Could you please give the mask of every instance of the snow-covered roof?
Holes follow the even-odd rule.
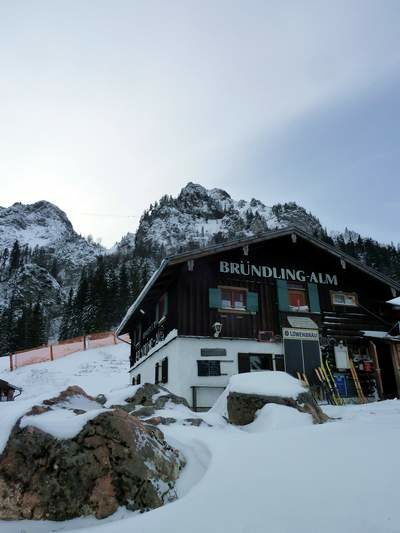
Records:
[[[172,266],[186,261],[216,254],[226,251],[245,246],[294,234],[312,243],[318,247],[343,260],[347,263],[375,278],[381,282],[387,285],[400,293],[400,284],[387,276],[363,264],[354,258],[346,254],[295,226],[289,226],[285,228],[268,232],[255,237],[221,243],[190,251],[168,257],[163,260],[160,266],[154,273],[146,285],[128,311],[116,331],[116,335],[124,334],[124,329],[127,323],[143,301],[150,289],[163,272],[167,266]]]
[[[399,336],[393,335],[390,334],[390,332],[382,331],[369,330],[365,330],[360,332],[366,337],[379,339],[392,340],[399,340]]]

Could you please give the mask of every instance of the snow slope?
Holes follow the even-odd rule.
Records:
[[[9,362],[7,357],[0,358],[0,379],[3,379],[23,388],[23,392],[18,400],[29,400],[41,395],[54,396],[71,385],[77,385],[83,388],[89,394],[94,396],[101,393],[118,390],[129,385],[129,348],[127,344],[122,343],[108,347],[103,347],[75,353],[55,361],[31,365],[19,368],[12,372],[9,371]],[[0,404],[0,408],[5,406]]]
[[[98,521],[91,517],[62,523],[40,522],[0,522],[1,533],[76,531],[84,533],[188,533],[266,533],[398,533],[400,529],[400,511],[397,488],[400,471],[398,444],[400,437],[400,402],[395,400],[360,406],[324,407],[329,415],[341,418],[323,425],[313,426],[307,416],[279,406],[262,408],[255,422],[243,428],[230,427],[217,413],[199,414],[215,427],[194,427],[177,424],[162,428],[171,444],[180,447],[189,460],[179,484],[179,500],[156,510],[142,514],[131,514],[122,509],[109,519]],[[42,399],[70,384],[78,384],[92,394],[113,390],[114,397],[123,398],[128,379],[126,374],[128,347],[120,345],[75,354],[58,361],[22,368],[11,374],[3,367],[0,376],[24,387],[24,393],[15,403],[0,403],[0,417],[2,422],[21,415],[31,405],[38,402],[38,392]]]

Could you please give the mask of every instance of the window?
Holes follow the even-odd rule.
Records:
[[[164,384],[168,382],[168,359],[167,357],[163,359],[161,365],[161,375],[162,373],[161,380],[163,384],[164,382]]]
[[[258,371],[273,370],[273,362],[272,355],[268,354],[250,354],[249,358],[250,360],[250,371],[255,372],[253,371]]]
[[[159,382],[159,364],[158,361],[155,365],[155,378],[154,383],[157,385]]]
[[[245,311],[247,302],[247,289],[231,288],[221,288],[221,308],[234,310]]]
[[[202,361],[197,361],[198,371],[198,376],[220,376],[221,374],[220,361],[210,360],[200,360]]]
[[[355,293],[333,292],[331,294],[332,303],[335,305],[353,306],[357,306],[358,304],[357,296]]]
[[[139,385],[141,382],[141,376],[139,373],[136,378],[136,385]]]
[[[259,297],[258,293],[249,291],[245,288],[231,287],[220,287],[216,288],[209,288],[209,308],[223,310],[230,312],[253,313],[257,313],[259,308],[258,303]]]
[[[238,353],[238,372],[242,373],[273,370],[279,370],[284,371],[285,369],[284,356],[281,354],[265,354],[243,353]]]
[[[307,291],[305,285],[300,283],[289,283],[287,287],[288,287],[288,296],[289,310],[291,311],[308,312],[309,310]]]

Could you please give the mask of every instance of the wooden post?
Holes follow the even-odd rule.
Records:
[[[86,339],[86,335],[83,335],[83,346],[84,352],[87,348]]]
[[[115,334],[113,334],[113,341],[116,346],[117,343],[117,339]]]
[[[9,355],[10,371],[13,371],[14,370],[13,361],[13,355],[11,352]]]
[[[391,349],[392,360],[397,388],[397,397],[400,398],[400,355],[399,348],[400,344],[395,343],[391,343],[390,347]]]
[[[50,360],[53,361],[54,361],[53,348],[52,344],[49,345]]]
[[[377,352],[376,345],[371,340],[369,343],[369,351],[373,360],[374,364],[375,370],[376,381],[378,389],[378,392],[380,399],[383,399],[384,395],[382,379],[381,374],[381,370],[379,366],[379,362]]]

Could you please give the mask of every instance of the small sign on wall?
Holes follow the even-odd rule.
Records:
[[[319,331],[317,330],[304,329],[292,328],[283,328],[282,331],[284,340],[285,339],[299,340],[306,341],[308,340],[313,341],[319,341]]]
[[[202,348],[201,351],[201,356],[206,357],[217,357],[226,356],[226,349],[218,348]]]

